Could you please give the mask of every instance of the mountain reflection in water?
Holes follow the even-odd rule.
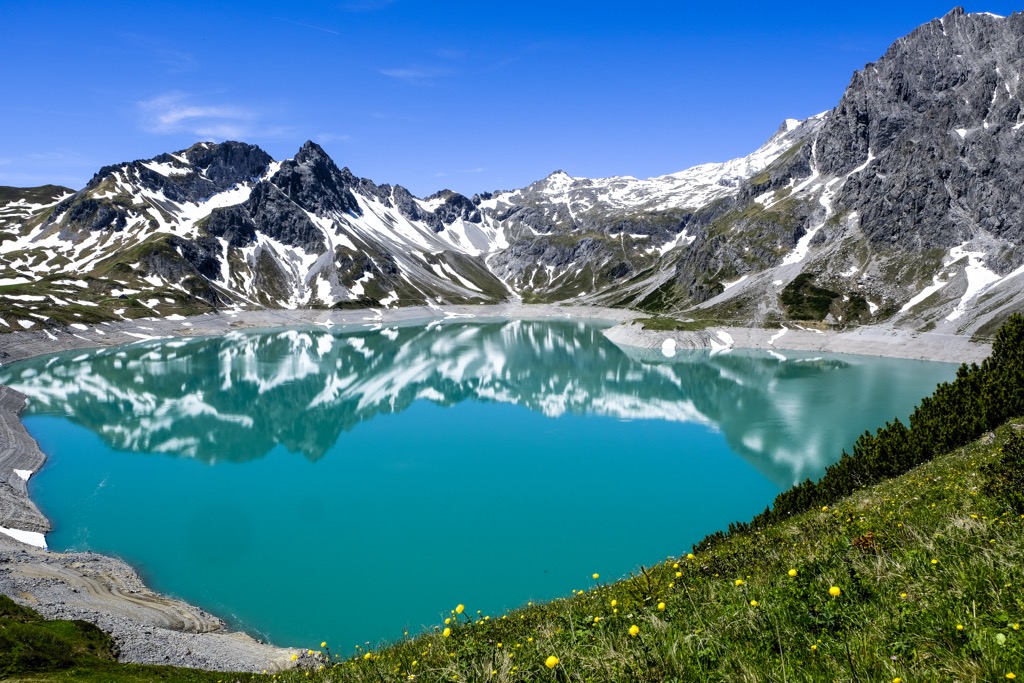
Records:
[[[631,357],[607,340],[598,326],[571,322],[455,322],[366,330],[290,329],[266,332],[236,332],[221,337],[152,341],[114,348],[71,352],[30,360],[0,369],[0,380],[31,397],[25,415],[60,415],[94,432],[116,449],[187,456],[206,462],[250,460],[263,457],[278,445],[312,460],[320,459],[336,444],[344,452],[344,432],[380,414],[401,412],[420,399],[447,406],[469,400],[516,403],[553,418],[565,414],[609,416],[629,420],[658,420],[699,423],[722,432],[729,446],[782,489],[808,477],[817,478],[862,431],[903,415],[940,380],[953,377],[954,366],[888,359],[789,354],[787,361],[756,351],[712,355],[704,351],[684,352],[671,359]]]

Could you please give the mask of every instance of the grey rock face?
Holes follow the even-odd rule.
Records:
[[[130,197],[122,196],[118,189],[124,183],[161,194],[168,200],[179,203],[197,203],[241,183],[250,182],[264,173],[273,159],[257,146],[236,142],[226,142],[221,144],[200,143],[186,150],[172,154],[162,154],[151,160],[142,160],[102,167],[80,192],[64,201],[55,209],[51,222],[66,220],[65,234],[72,234],[81,230],[120,230],[124,227],[131,212]],[[112,199],[98,200],[88,195],[101,189],[113,193]],[[154,165],[175,170],[166,174],[153,170]]]
[[[249,200],[244,204],[259,231],[286,245],[302,248],[309,253],[323,251],[325,247],[322,233],[312,222],[275,184],[261,183],[254,187]]]
[[[85,191],[95,187],[119,173],[127,180],[133,180],[147,189],[162,193],[169,199],[176,202],[198,202],[238,184],[251,181],[263,174],[273,159],[257,146],[239,142],[199,143],[186,150],[172,154],[162,154],[151,160],[134,161],[126,165],[107,166],[100,170],[86,186]],[[166,165],[181,171],[166,175],[152,169],[151,164]]]
[[[987,15],[965,14],[959,8],[898,40],[879,61],[856,73],[839,105],[831,114],[816,142],[817,166],[822,172],[842,177],[874,157],[868,169],[851,177],[836,200],[841,206],[859,212],[864,231],[872,242],[915,250],[951,247],[984,233],[1016,244],[1023,236],[1024,224],[1005,207],[1024,205],[1024,154],[1020,154],[1021,78],[1024,73],[1024,14],[1001,19]],[[1024,261],[1024,254],[1018,254],[998,265],[1002,273]]]
[[[347,169],[339,169],[321,147],[311,141],[307,141],[293,159],[282,163],[280,169],[271,180],[287,197],[306,210],[321,214],[332,212],[350,213],[356,217],[362,214],[351,188],[358,185],[358,179]]]
[[[257,178],[265,172],[272,160],[270,156],[257,146],[232,141],[216,144],[196,145],[182,154],[197,167],[202,170],[202,175],[221,190],[227,189],[236,184]],[[173,161],[159,156],[155,161]]]
[[[101,202],[91,198],[86,198],[79,201],[70,203],[68,207],[68,220],[80,227],[90,231],[105,230],[112,230],[116,231],[124,228],[127,222],[127,210],[119,205]]]
[[[230,247],[239,248],[256,243],[256,225],[252,218],[243,206],[236,205],[219,209],[213,211],[204,226],[207,233],[213,236],[224,238]]]
[[[437,232],[441,232],[445,227],[460,219],[477,224],[482,223],[482,216],[476,205],[467,197],[449,190],[445,190],[427,198],[432,199],[443,197],[444,201],[434,212],[423,219]]]

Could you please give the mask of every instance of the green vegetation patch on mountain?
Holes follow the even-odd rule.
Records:
[[[785,287],[780,294],[780,301],[784,308],[788,317],[794,320],[823,320],[828,314],[833,301],[842,297],[839,293],[814,284],[817,273],[804,272],[800,274]]]
[[[713,321],[702,319],[692,320],[694,319],[682,320],[672,317],[662,316],[657,316],[649,318],[637,318],[633,322],[641,325],[642,329],[658,331],[697,331],[705,329],[713,324]]]

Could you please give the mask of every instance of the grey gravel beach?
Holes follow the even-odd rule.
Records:
[[[711,328],[695,332],[648,331],[630,322],[644,314],[620,309],[543,305],[511,305],[351,310],[260,310],[208,314],[187,318],[143,319],[0,334],[0,364],[65,350],[111,346],[164,337],[214,336],[241,329],[267,329],[291,326],[382,326],[451,319],[550,319],[601,320],[611,325],[604,334],[617,345],[668,359],[680,349],[707,348],[720,351],[735,348],[763,349],[777,353],[788,350],[836,352],[953,362],[978,362],[988,355],[992,347],[958,336],[909,332],[878,326],[846,332],[824,332],[789,324],[777,329],[743,328]],[[172,665],[226,671],[272,671],[296,665],[291,655],[299,655],[299,664],[305,659],[300,650],[275,647],[260,642],[243,633],[230,631],[222,620],[195,607],[150,591],[131,567],[120,560],[92,553],[58,553],[33,546],[0,532],[0,592],[50,618],[81,619],[94,623],[114,637],[123,661]],[[46,458],[18,419],[26,398],[8,387],[0,387],[0,528],[43,535],[51,526],[27,494],[27,473],[38,472]]]

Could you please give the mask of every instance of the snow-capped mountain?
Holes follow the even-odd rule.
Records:
[[[739,160],[706,164],[660,178],[576,178],[559,171],[523,189],[467,197],[447,190],[421,200],[400,186],[378,185],[339,167],[312,141],[289,160],[275,161],[257,147],[238,142],[202,143],[175,153],[104,168],[79,192],[53,187],[0,190],[0,329],[242,306],[297,307],[375,307],[493,302],[507,299],[623,306],[686,317],[764,324],[799,318],[843,325],[882,322],[954,333],[985,333],[1021,305],[1023,183],[1021,75],[1024,70],[1024,15],[966,14],[959,8],[898,40],[881,59],[856,73],[837,108],[802,121],[787,120],[762,148]]]

